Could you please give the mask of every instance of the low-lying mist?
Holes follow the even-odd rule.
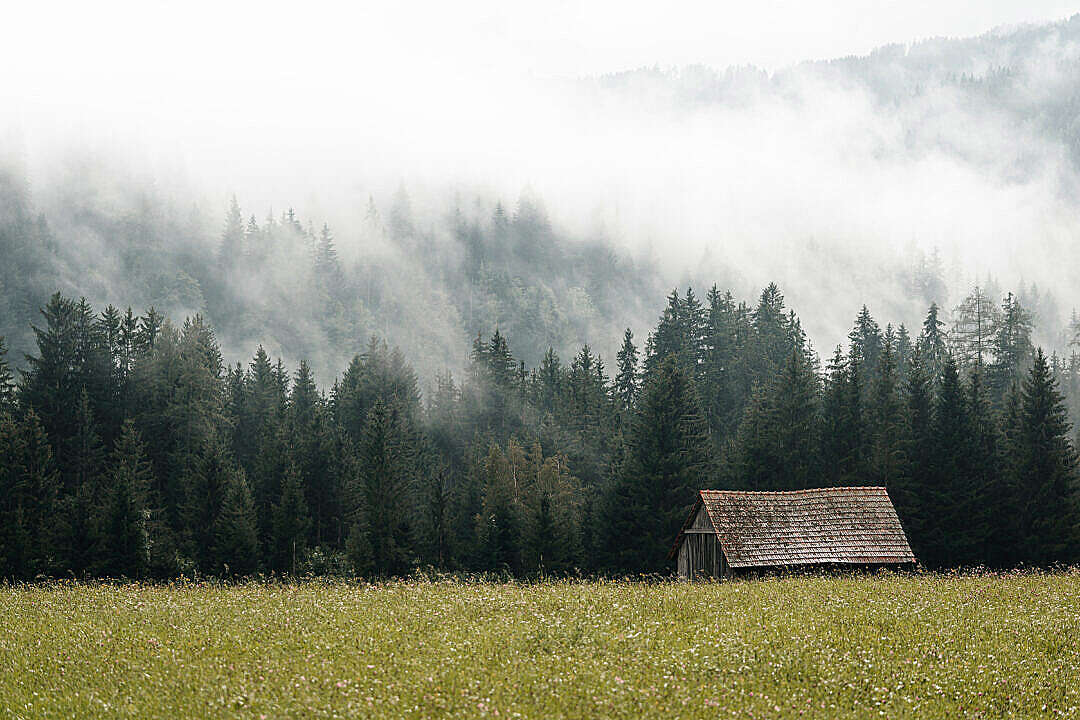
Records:
[[[863,303],[881,321],[917,326],[930,302],[953,308],[976,281],[995,292],[1018,291],[1038,317],[1037,343],[1062,349],[1070,309],[1080,302],[1072,276],[1078,262],[1076,187],[1080,144],[1080,15],[1062,23],[997,31],[969,40],[935,40],[880,49],[866,57],[803,64],[770,74],[754,68],[648,68],[599,77],[466,83],[420,98],[406,85],[340,91],[315,83],[314,94],[283,88],[280,95],[179,109],[169,100],[104,107],[89,100],[75,120],[43,105],[2,114],[5,178],[0,206],[6,253],[31,251],[10,239],[33,245],[34,258],[5,263],[3,330],[21,352],[29,349],[27,322],[52,288],[87,296],[93,303],[152,304],[174,315],[209,311],[230,359],[246,358],[257,343],[290,361],[308,357],[325,383],[376,333],[401,346],[423,375],[465,365],[472,336],[502,327],[517,356],[534,365],[549,344],[567,357],[587,342],[609,362],[627,325],[640,336],[654,322],[672,285],[704,290],[714,282],[749,300],[768,282],[777,281],[821,354],[842,341]],[[244,223],[238,245],[226,247],[233,195]]]

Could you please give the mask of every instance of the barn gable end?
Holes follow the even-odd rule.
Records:
[[[702,576],[717,577],[724,575],[725,565],[722,550],[712,521],[703,503],[699,500],[695,511],[692,511],[680,535],[680,540],[673,550],[677,557],[678,572],[680,576],[690,578]]]

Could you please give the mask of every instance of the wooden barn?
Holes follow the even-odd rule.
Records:
[[[913,564],[915,559],[894,507],[884,487],[835,487],[795,491],[769,492],[702,490],[669,555],[677,559],[678,575],[683,578],[708,577],[721,578],[738,572],[819,566],[877,566]]]

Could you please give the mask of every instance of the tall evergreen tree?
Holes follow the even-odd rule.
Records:
[[[923,557],[923,549],[928,541],[929,533],[927,529],[933,525],[933,514],[939,512],[934,503],[934,488],[930,465],[928,461],[933,443],[932,415],[934,382],[925,359],[924,347],[920,345],[913,352],[906,386],[904,450],[907,461],[907,471],[898,486],[890,490],[890,494],[895,503],[900,518],[917,557]]]
[[[311,521],[311,540],[317,545],[338,542],[344,537],[345,527],[342,515],[343,443],[326,409],[324,401],[316,386],[309,366],[302,360],[296,373],[288,403],[286,425],[289,442],[289,456],[299,472]]]
[[[1000,442],[998,418],[992,407],[989,390],[980,367],[970,377],[968,391],[968,406],[971,442],[965,450],[968,459],[967,468],[971,481],[973,501],[964,532],[973,538],[971,555],[965,561],[999,567],[1003,564],[1003,554],[997,550],[1005,540],[1002,526],[1012,509],[1001,468]]]
[[[917,346],[921,354],[922,362],[927,376],[935,387],[940,378],[948,352],[948,339],[944,321],[939,318],[940,310],[937,303],[932,303],[929,308],[923,324],[922,332],[917,340]]]
[[[872,421],[870,430],[872,447],[870,469],[875,481],[891,489],[902,483],[906,460],[903,444],[905,434],[898,373],[893,342],[885,341],[882,346],[872,393],[872,403],[870,415]]]
[[[668,303],[654,331],[649,337],[646,345],[645,372],[651,372],[669,355],[675,356],[691,376],[696,378],[699,363],[703,356],[706,327],[706,317],[704,309],[690,288],[684,298],[680,296],[676,287],[668,297]]]
[[[221,527],[220,522],[229,492],[234,493],[232,512],[246,511],[239,494],[240,488],[235,478],[238,472],[221,441],[211,441],[201,451],[183,477],[184,501],[180,512],[179,525],[183,538],[182,546],[188,558],[194,561],[200,572],[213,573],[220,569],[224,563],[229,563],[235,572],[241,571],[233,556],[226,557],[218,552],[218,534]],[[243,492],[250,494],[245,479],[243,483]]]
[[[151,494],[153,471],[145,457],[143,447],[133,423],[129,421],[124,426],[111,457],[110,487],[102,509],[102,515],[99,522],[99,545],[97,549],[97,566],[100,572],[113,577],[122,576],[133,578],[141,577],[150,572],[155,541],[155,529],[157,525],[152,517]]]
[[[379,400],[370,411],[358,447],[356,482],[352,490],[354,514],[365,514],[373,568],[379,574],[391,574],[403,571],[409,564],[410,522],[410,505],[413,489],[411,485],[413,459],[407,430],[398,409]]]
[[[558,354],[550,346],[542,359],[537,375],[538,388],[537,386],[539,408],[542,413],[549,414],[555,413],[559,401],[562,395],[564,378],[560,361]]]
[[[946,360],[932,416],[928,468],[928,486],[927,499],[934,511],[927,519],[924,535],[923,562],[932,567],[947,566],[968,562],[973,555],[973,547],[977,540],[968,533],[968,521],[976,502],[972,480],[969,473],[969,450],[972,440],[971,425],[967,402],[955,360],[950,356]]]
[[[505,389],[513,385],[516,363],[509,349],[505,336],[496,328],[488,347],[487,358],[491,379],[497,387]]]
[[[1022,393],[1020,383],[1014,383],[1007,393],[1001,418],[999,478],[1003,492],[997,503],[1005,507],[1005,512],[998,514],[994,519],[993,527],[996,534],[994,546],[990,553],[991,565],[1002,567],[1014,566],[1025,560],[1026,549],[1021,542],[1022,507],[1027,503],[1026,490],[1020,480],[1026,453],[1023,423]]]
[[[864,391],[868,391],[872,388],[878,369],[878,363],[883,349],[884,339],[880,327],[870,314],[868,308],[864,305],[857,316],[853,327],[848,336],[850,345],[849,354],[854,358],[858,358],[856,371],[860,373],[858,380],[860,386]]]
[[[275,567],[279,570],[296,574],[298,561],[303,559],[308,534],[311,523],[300,472],[295,465],[290,465],[284,474],[280,499],[273,509],[273,527],[274,561]]]
[[[492,445],[483,464],[482,512],[477,518],[477,532],[485,566],[489,569],[516,572],[521,569],[522,535],[521,526],[522,520],[521,495],[517,477],[509,459],[498,446]]]
[[[56,523],[61,484],[45,428],[31,408],[24,415],[19,422],[8,427],[8,441],[0,477],[5,477],[4,494],[0,499],[3,509],[0,516],[4,526],[5,546],[2,551],[10,576],[28,580],[39,574],[47,574],[60,569],[58,563]]]
[[[227,474],[220,511],[215,519],[212,550],[212,555],[217,565],[214,571],[222,571],[227,575],[249,575],[259,567],[259,549],[253,496],[248,486],[242,469]]]
[[[615,392],[620,410],[623,414],[632,412],[638,391],[638,351],[633,342],[633,333],[628,327],[624,333],[622,345],[617,355],[617,365],[618,369],[615,379]]]
[[[786,362],[791,348],[791,329],[785,309],[783,294],[775,283],[770,283],[762,292],[752,315],[755,360],[753,378],[756,383],[768,383]]]
[[[66,568],[77,575],[84,573],[93,565],[98,532],[97,523],[106,499],[104,468],[104,451],[97,434],[88,394],[84,389],[79,398],[76,411],[77,424],[75,435],[67,445],[72,456],[68,464],[69,472],[60,500],[62,511],[57,524],[57,537],[59,560]]]
[[[240,208],[235,196],[233,196],[227,213],[218,252],[219,268],[232,268],[244,254],[245,228]]]
[[[1023,384],[1019,431],[1014,450],[1018,454],[1013,460],[1016,475],[1013,480],[1023,503],[1017,508],[1021,557],[1027,563],[1075,562],[1077,558],[1076,455],[1069,440],[1070,427],[1067,419],[1062,396],[1050,371],[1045,355],[1041,348],[1036,351],[1033,364]]]
[[[36,339],[38,355],[26,357],[28,369],[22,382],[19,401],[22,407],[33,409],[50,437],[61,439],[74,437],[77,424],[76,407],[72,400],[79,397],[84,387],[80,383],[81,368],[76,303],[56,292],[40,312],[45,321],[44,328],[32,326]]]
[[[316,246],[314,258],[316,278],[328,289],[339,288],[342,277],[342,272],[332,235],[328,225],[324,224],[320,233],[318,242]]]
[[[669,355],[646,381],[638,406],[629,440],[629,453],[620,478],[614,488],[608,511],[612,520],[608,529],[607,548],[614,565],[622,570],[659,571],[664,567],[666,550],[694,501],[696,490],[712,484],[714,468],[707,428],[692,381],[679,361]]]
[[[794,348],[780,373],[768,387],[761,388],[752,403],[740,432],[735,482],[754,490],[802,489],[817,484],[821,475],[818,453],[817,419],[819,392],[818,380],[804,354]]]
[[[915,347],[909,332],[903,323],[897,328],[895,348],[895,355],[898,381],[901,391],[905,388],[908,379],[912,357]]]
[[[850,456],[851,420],[846,405],[847,360],[842,347],[838,345],[826,367],[822,405],[821,449],[820,453],[826,481],[833,485],[847,484],[842,480],[848,475],[845,468]]]
[[[1031,314],[1021,306],[1017,298],[1010,292],[1003,300],[999,319],[996,325],[991,343],[994,359],[989,369],[991,389],[995,400],[1000,402],[1011,386],[1022,381],[1023,375],[1031,360],[1034,350],[1031,340],[1033,321]]]
[[[722,294],[714,284],[707,296],[708,308],[707,325],[702,366],[701,381],[698,388],[703,399],[703,408],[717,446],[722,447],[732,436],[742,415],[746,399],[740,383],[740,376],[746,376],[745,369],[740,363],[745,337],[744,333],[740,333],[739,312],[730,292]]]

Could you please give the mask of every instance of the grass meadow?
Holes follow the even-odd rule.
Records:
[[[133,717],[386,718],[810,718],[1080,717],[1080,572],[1051,574],[814,576],[713,583],[548,581],[535,584],[421,580],[369,584],[311,581],[287,583],[124,585],[62,583],[0,587],[0,716],[11,718]]]

